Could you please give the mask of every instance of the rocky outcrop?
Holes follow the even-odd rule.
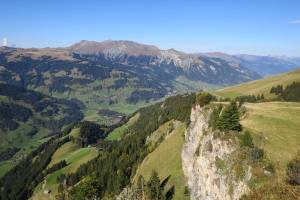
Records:
[[[191,110],[191,122],[189,127],[185,133],[185,142],[182,153],[182,164],[184,173],[187,179],[187,184],[190,191],[191,200],[223,200],[238,199],[249,190],[246,183],[251,177],[250,166],[246,171],[245,176],[241,179],[235,178],[231,169],[230,162],[227,162],[228,158],[236,151],[236,146],[233,141],[221,139],[217,137],[214,137],[214,133],[208,128],[208,117],[210,113],[209,109],[205,110],[197,106]]]

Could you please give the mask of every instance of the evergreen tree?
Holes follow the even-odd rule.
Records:
[[[236,131],[241,131],[242,128],[240,123],[239,122],[239,113],[238,108],[236,104],[236,102],[231,102],[223,111],[221,114],[218,125],[218,128],[223,131],[231,131],[229,130]]]
[[[78,200],[93,199],[97,198],[97,190],[96,185],[97,187],[97,181],[93,178],[95,177],[87,177],[80,186],[80,187],[75,186],[72,190],[71,195],[71,200]]]
[[[214,109],[211,115],[210,114],[209,126],[214,130],[218,128],[218,126],[220,115],[221,112],[223,107],[221,106],[223,105],[219,105],[216,109],[215,107]]]
[[[300,100],[300,82],[296,82],[292,83],[293,84],[287,86],[282,92],[280,96],[284,101],[297,102],[299,102]]]
[[[275,87],[273,86],[270,91],[271,94],[275,93]]]
[[[163,195],[162,194],[162,188],[160,186],[160,180],[156,171],[152,171],[151,177],[147,183],[147,196],[152,200],[158,200],[162,199]]]
[[[212,101],[216,101],[217,100],[215,96],[214,96],[209,93],[205,92],[200,92],[202,93],[197,94],[196,99],[196,103],[200,105],[201,107],[208,104]]]

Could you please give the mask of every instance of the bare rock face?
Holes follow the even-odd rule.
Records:
[[[238,180],[234,178],[233,173],[230,169],[230,166],[226,166],[225,160],[236,150],[235,144],[229,140],[223,140],[213,136],[213,134],[208,128],[208,118],[210,111],[196,106],[191,113],[191,122],[189,127],[185,133],[185,142],[182,153],[182,164],[184,173],[187,179],[187,184],[190,191],[191,200],[233,200],[238,199],[249,190],[246,182],[251,179],[250,167],[248,167],[246,174],[242,180]]]
[[[155,46],[142,44],[136,42],[123,40],[117,41],[108,40],[103,42],[89,41],[84,40],[69,47],[65,50],[78,54],[87,56],[91,59],[96,60],[103,58],[106,60],[127,65],[156,68],[166,70],[171,70],[171,73],[178,73],[187,77],[192,80],[199,80],[210,83],[214,83],[219,82],[226,85],[236,83],[252,80],[260,78],[258,74],[250,70],[239,64],[238,59],[235,59],[231,56],[223,53],[222,56],[214,54],[204,54],[202,53],[194,54],[178,51],[174,49],[162,50]]]

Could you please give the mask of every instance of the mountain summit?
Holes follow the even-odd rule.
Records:
[[[158,47],[150,45],[146,45],[137,43],[132,41],[120,40],[118,41],[108,40],[101,42],[83,40],[73,45],[68,48],[72,51],[85,54],[97,54],[101,53],[108,54],[112,56],[114,55],[125,54],[133,56],[139,56],[144,55],[151,56],[155,56],[159,55],[160,51]]]
[[[208,54],[191,54],[178,51],[174,49],[162,50],[155,46],[142,44],[131,41],[123,41],[125,40],[115,41],[109,40],[101,42],[89,41],[84,40],[67,48],[71,52],[94,58],[97,57],[103,57],[103,58],[111,61],[125,64],[136,65],[159,66],[172,66],[184,71],[190,79],[200,80],[214,84],[213,80],[208,80],[213,76],[217,76],[220,74],[228,74],[222,78],[230,77],[230,79],[222,81],[214,80],[220,84],[232,84],[229,82],[238,82],[256,79],[260,77],[258,74],[244,67],[238,62],[230,62],[233,60],[228,60],[221,57],[215,57]],[[231,55],[223,54],[232,59],[234,58]],[[235,77],[231,77],[233,73]]]

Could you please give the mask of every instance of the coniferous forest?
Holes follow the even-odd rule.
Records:
[[[95,139],[100,139],[97,144],[100,150],[98,157],[81,166],[76,173],[72,173],[68,175],[63,175],[58,178],[60,182],[60,193],[58,198],[64,199],[66,195],[71,195],[71,199],[79,199],[88,195],[91,191],[99,197],[115,195],[121,191],[130,181],[136,170],[138,165],[145,157],[149,153],[145,145],[146,138],[162,124],[172,119],[188,123],[192,106],[195,102],[195,94],[188,94],[184,95],[179,95],[169,98],[165,101],[142,109],[138,111],[141,115],[138,120],[124,136],[121,141],[109,141],[101,140],[101,137],[95,138],[93,137],[102,131],[98,125],[87,122],[83,122],[76,126],[81,126],[81,134],[84,146],[88,144],[94,143]],[[2,185],[3,183],[4,188],[1,192],[1,199],[23,199],[30,196],[34,188],[47,174],[52,169],[44,170],[49,162],[52,155],[57,148],[69,140],[69,138],[61,134],[43,145],[37,150],[30,154],[27,159],[19,164],[9,173],[0,179]],[[90,182],[80,181],[87,176],[89,177]],[[74,186],[71,192],[67,192],[66,188]],[[12,184],[16,179],[18,177],[19,182]],[[64,166],[62,162],[57,168]],[[22,173],[25,169],[29,173]],[[88,186],[88,190],[81,189]],[[29,164],[34,161],[33,165]]]

